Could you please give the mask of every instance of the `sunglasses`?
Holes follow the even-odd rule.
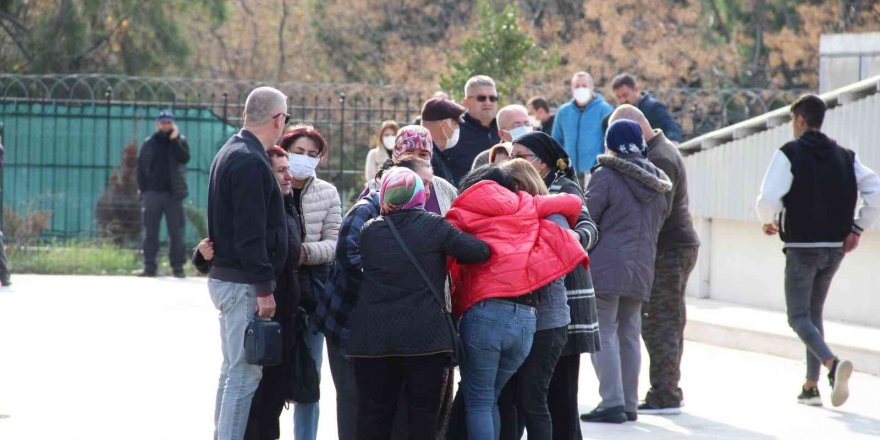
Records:
[[[476,96],[469,96],[468,98],[476,99],[479,102],[485,102],[488,100],[493,103],[497,102],[499,98],[497,95],[478,95]]]
[[[278,117],[283,115],[285,117],[284,121],[285,125],[289,124],[292,118],[292,117],[290,114],[286,113],[279,113],[275,115],[274,115],[272,119],[278,118]]]

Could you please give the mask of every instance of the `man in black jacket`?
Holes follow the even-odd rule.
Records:
[[[555,118],[555,114],[551,114],[548,101],[543,96],[537,96],[530,99],[527,104],[530,116],[533,116],[539,124],[531,124],[535,126],[540,126],[540,131],[552,136],[552,130]]]
[[[641,91],[633,76],[627,73],[623,73],[613,78],[612,83],[612,88],[619,105],[628,104],[635,106],[644,114],[652,128],[662,130],[666,138],[677,143],[682,142],[682,133],[680,125],[674,120],[666,105],[662,103],[649,93]]]
[[[495,117],[498,110],[498,96],[494,80],[488,76],[478,75],[468,79],[464,89],[465,97],[462,104],[467,110],[458,128],[447,142],[441,157],[448,167],[455,185],[470,171],[475,158],[484,151],[501,142]]]
[[[791,105],[792,126],[795,139],[776,151],[764,179],[756,207],[765,235],[779,234],[784,243],[783,249],[786,257],[785,280],[785,294],[788,323],[807,347],[807,376],[797,402],[808,405],[822,405],[817,386],[822,364],[829,369],[828,377],[832,390],[831,401],[834,407],[842,405],[848,398],[848,381],[853,369],[852,361],[837,358],[826,343],[824,338],[822,310],[831,282],[845,255],[857,248],[862,233],[873,226],[880,217],[880,179],[875,172],[861,164],[855,152],[840,146],[821,131],[826,109],[826,103],[816,95],[803,95]],[[864,203],[855,217],[859,195]]]
[[[283,266],[288,253],[287,222],[280,188],[273,173],[267,152],[279,139],[290,117],[287,111],[287,97],[275,88],[259,87],[250,93],[245,104],[243,129],[232,137],[216,155],[211,167],[208,200],[208,219],[209,237],[214,247],[214,257],[209,274],[208,286],[212,301],[220,313],[221,339],[223,358],[215,408],[215,440],[241,440],[244,435],[252,398],[262,376],[261,366],[247,364],[243,347],[244,333],[250,319],[255,313],[264,318],[273,317],[276,307],[274,296],[276,276]]]
[[[186,139],[181,135],[171,112],[161,111],[156,121],[156,132],[146,139],[139,152],[136,173],[138,188],[143,198],[143,220],[145,231],[143,243],[144,257],[144,270],[140,276],[155,277],[157,273],[157,255],[159,247],[159,229],[161,220],[164,213],[168,230],[169,244],[169,258],[174,276],[180,278],[184,277],[183,265],[185,261],[183,237],[185,220],[183,210],[183,200],[188,195],[185,179],[185,165],[190,159],[189,148]]]

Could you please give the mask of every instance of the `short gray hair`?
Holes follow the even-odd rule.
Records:
[[[507,129],[508,122],[506,118],[508,114],[518,110],[522,111],[524,114],[528,115],[528,110],[526,107],[519,104],[512,104],[504,107],[500,109],[496,116],[497,125],[500,129],[505,130]]]
[[[465,97],[469,96],[469,92],[474,88],[479,87],[489,86],[495,88],[496,86],[495,82],[491,77],[483,75],[477,75],[468,79],[465,85],[464,89]]]
[[[280,91],[271,87],[258,87],[251,91],[246,100],[244,112],[245,116],[245,123],[249,125],[262,125],[268,122],[279,113],[286,113],[287,109],[287,97]]]
[[[574,74],[571,79],[571,83],[574,83],[575,79],[579,78],[580,77],[586,77],[590,83],[594,86],[594,82],[593,78],[588,72],[584,71],[579,71]]]

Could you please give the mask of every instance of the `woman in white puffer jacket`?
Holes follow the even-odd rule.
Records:
[[[300,217],[303,234],[299,272],[302,291],[301,305],[310,316],[315,312],[315,299],[323,295],[335,253],[338,234],[341,221],[341,202],[336,188],[331,184],[315,176],[315,169],[328,150],[326,140],[313,126],[298,125],[291,128],[279,142],[280,147],[289,153],[293,192],[292,201]],[[294,436],[296,440],[316,440],[319,414],[318,403],[308,404],[296,403],[294,407]],[[320,373],[323,357],[323,334],[307,330],[305,340],[317,368]]]

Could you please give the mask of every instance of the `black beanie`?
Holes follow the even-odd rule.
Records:
[[[569,156],[563,148],[555,139],[543,132],[537,131],[527,134],[517,139],[513,144],[519,144],[527,148],[543,162],[550,167],[550,177],[557,173],[561,173],[566,176],[572,178],[574,177],[574,172],[571,167]]]

